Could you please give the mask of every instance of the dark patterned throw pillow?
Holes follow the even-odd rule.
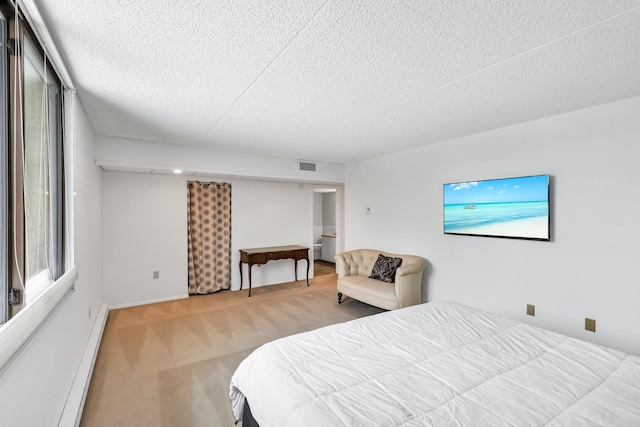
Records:
[[[394,284],[396,271],[402,262],[402,258],[389,257],[379,254],[377,259],[373,267],[371,274],[369,278],[373,279],[380,280]]]

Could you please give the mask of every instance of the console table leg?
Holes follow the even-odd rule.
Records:
[[[252,264],[248,264],[248,274],[249,288],[249,292],[248,297],[250,297],[251,296],[252,282],[251,269],[252,271]]]
[[[243,280],[242,263],[244,262],[240,261],[239,263],[240,279],[240,290],[242,290],[243,284]]]
[[[294,278],[296,282],[297,280],[297,266],[298,260],[296,259],[294,259]]]
[[[307,264],[307,272],[306,276],[307,286],[309,286],[309,278],[310,262],[309,258],[306,258]]]

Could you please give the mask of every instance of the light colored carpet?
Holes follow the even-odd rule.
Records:
[[[308,288],[304,281],[254,288],[251,297],[247,297],[248,291],[222,291],[215,294],[191,297],[187,299],[114,310],[109,313],[85,406],[81,426],[89,427],[98,426],[234,426],[228,395],[230,378],[241,360],[262,344],[281,337],[381,312],[382,310],[348,298],[338,306],[336,295],[336,273],[312,278]]]

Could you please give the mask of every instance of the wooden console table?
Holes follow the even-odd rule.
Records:
[[[307,286],[309,286],[309,271],[310,267],[309,254],[309,248],[302,246],[280,246],[276,247],[254,248],[240,250],[240,260],[239,264],[241,281],[240,285],[240,289],[242,289],[243,278],[242,263],[248,264],[249,298],[251,295],[251,269],[253,265],[262,265],[271,260],[290,259],[294,259],[294,269],[295,279],[297,282],[297,268],[298,260],[305,259],[307,262],[307,271],[306,278]]]

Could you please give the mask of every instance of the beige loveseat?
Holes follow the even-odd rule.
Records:
[[[336,264],[336,270],[338,274],[337,286],[338,294],[338,303],[342,302],[343,294],[365,303],[389,310],[401,308],[421,303],[421,282],[423,271],[427,265],[427,260],[419,256],[407,255],[401,255],[370,249],[359,249],[340,253],[335,256]],[[391,257],[402,258],[402,262],[396,271],[395,283],[389,283],[379,280],[368,278],[377,259],[379,254]]]

